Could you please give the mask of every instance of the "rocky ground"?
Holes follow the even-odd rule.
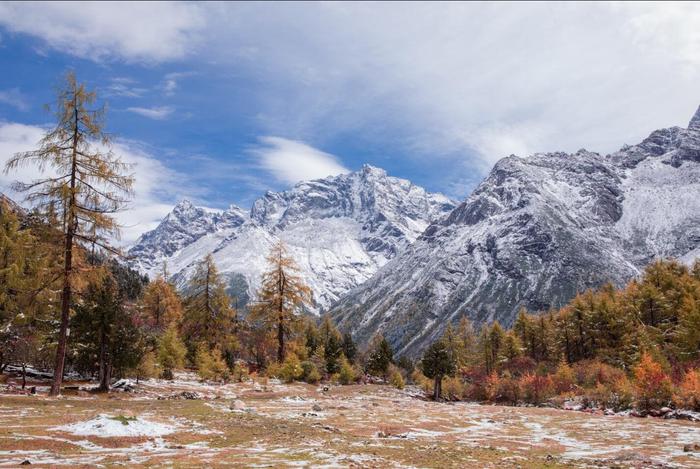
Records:
[[[335,386],[288,384],[263,380],[222,386],[199,384],[193,375],[181,374],[172,382],[155,380],[139,383],[132,392],[117,391],[104,396],[74,389],[58,400],[46,397],[46,387],[38,386],[36,396],[14,393],[11,386],[0,385],[0,468],[28,464],[41,467],[147,466],[190,467],[194,466],[315,467],[523,467],[700,467],[700,423],[685,421],[598,414],[541,408],[504,407],[466,403],[436,403],[424,400],[417,389],[398,390],[380,385]]]

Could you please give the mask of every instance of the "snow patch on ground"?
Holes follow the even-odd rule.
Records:
[[[53,430],[65,432],[80,436],[121,437],[135,437],[144,436],[153,437],[171,434],[177,430],[175,426],[158,423],[139,418],[132,420],[126,420],[104,415],[100,415],[89,420],[75,423],[54,428]]]

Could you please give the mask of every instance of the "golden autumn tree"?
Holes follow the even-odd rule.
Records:
[[[231,298],[226,292],[226,286],[217,269],[211,254],[209,254],[199,264],[188,286],[188,295],[185,300],[184,316],[182,322],[183,334],[191,355],[195,355],[197,347],[202,343],[206,343],[210,350],[217,347],[225,354],[231,355],[237,347],[235,335],[237,323],[236,311],[231,304]]]
[[[34,166],[45,177],[28,182],[19,182],[14,185],[15,190],[27,193],[26,199],[37,207],[52,207],[59,214],[60,228],[63,234],[63,262],[60,325],[54,370],[54,380],[49,395],[59,395],[64,371],[65,355],[75,277],[75,258],[77,247],[81,245],[113,251],[109,244],[109,238],[118,236],[119,230],[113,215],[123,207],[132,191],[133,177],[129,172],[130,166],[114,156],[110,149],[110,140],[104,129],[105,107],[95,107],[96,94],[77,81],[74,73],[69,72],[62,87],[58,91],[55,112],[57,123],[40,141],[36,150],[16,154],[6,163],[5,172],[26,166]]]
[[[276,330],[278,350],[277,356],[278,362],[283,362],[286,355],[285,341],[291,333],[293,324],[298,314],[307,306],[311,304],[312,292],[299,274],[299,268],[288,252],[283,242],[280,241],[272,247],[267,259],[270,269],[263,274],[261,287],[258,296],[258,302],[251,310],[251,319],[260,320],[269,327]]]
[[[166,281],[162,276],[158,276],[156,279],[148,284],[145,289],[141,301],[141,311],[147,324],[156,331],[161,332],[168,328],[172,324],[177,324],[181,320],[183,313],[183,309],[181,300],[174,286]]]

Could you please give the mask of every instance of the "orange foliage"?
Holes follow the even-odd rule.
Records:
[[[700,411],[700,370],[693,369],[687,372],[674,397],[674,401],[678,407],[688,408],[693,410]]]
[[[520,379],[519,384],[526,402],[538,405],[553,395],[553,386],[551,377],[528,373]]]
[[[644,353],[639,363],[634,370],[637,405],[640,409],[648,410],[667,405],[671,397],[672,384],[670,379],[663,370],[660,364],[655,361],[649,353]]]

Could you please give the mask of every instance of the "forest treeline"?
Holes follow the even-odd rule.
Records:
[[[691,268],[672,260],[652,262],[639,278],[619,290],[611,285],[583,292],[560,310],[532,313],[522,310],[509,331],[496,322],[475,330],[467,319],[448,325],[442,337],[429,346],[417,363],[405,357],[395,358],[387,340],[378,334],[365,349],[358,350],[349,332],[342,334],[327,316],[317,318],[306,313],[312,305],[312,294],[283,243],[277,243],[267,255],[268,266],[254,299],[242,310],[237,310],[210,255],[201,260],[187,284],[176,290],[164,265],[162,274],[150,280],[127,267],[123,255],[109,242],[119,234],[114,214],[126,206],[134,179],[130,168],[109,151],[109,137],[104,131],[104,109],[95,105],[97,96],[68,73],[54,108],[56,127],[49,129],[36,150],[15,154],[5,168],[7,173],[25,165],[45,171],[40,179],[18,182],[13,189],[25,193],[31,209],[27,211],[0,196],[0,374],[9,365],[53,371],[52,395],[60,394],[63,377],[69,373],[96,378],[99,390],[107,391],[115,378],[174,378],[178,370],[192,369],[206,382],[244,381],[250,373],[312,383],[324,380],[347,384],[375,379],[402,388],[407,381],[423,386],[434,399],[470,399],[513,404],[575,398],[586,404],[620,410],[634,406],[644,410],[670,406],[700,409],[700,260]]]
[[[560,310],[532,314],[522,309],[510,330],[504,330],[498,322],[483,326],[476,334],[467,320],[448,327],[441,339],[432,344],[423,356],[423,373],[434,380],[426,384],[424,375],[418,377],[436,398],[481,400],[514,404],[522,402],[539,404],[556,397],[569,398],[578,397],[584,404],[619,410],[635,407],[643,411],[675,405],[700,411],[700,264],[697,260],[692,268],[672,260],[659,260],[650,264],[639,278],[631,281],[625,288],[617,289],[610,284],[579,294]]]

